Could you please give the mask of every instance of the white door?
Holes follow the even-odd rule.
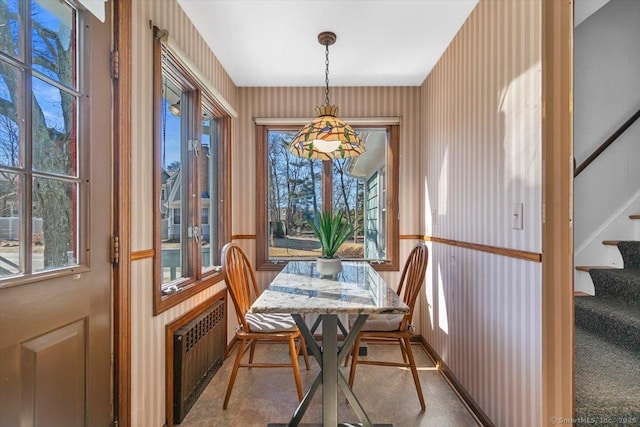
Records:
[[[0,0],[0,426],[108,426],[111,420],[111,276],[110,245],[112,201],[111,182],[111,82],[109,73],[110,23],[103,24],[90,15],[79,12],[64,1],[36,0]]]

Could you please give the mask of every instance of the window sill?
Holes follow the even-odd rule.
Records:
[[[162,295],[162,290],[156,290],[157,294],[154,300],[154,316],[156,316],[201,292],[206,289],[222,281],[224,275],[220,272],[214,272],[214,274],[210,274],[198,280],[186,279],[182,282],[176,283],[179,288],[178,290],[167,295]]]

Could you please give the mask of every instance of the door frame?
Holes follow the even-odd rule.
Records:
[[[118,256],[114,262],[113,281],[113,350],[114,354],[113,369],[113,409],[114,425],[121,427],[129,427],[131,423],[131,263],[130,229],[131,225],[130,211],[131,207],[130,193],[131,173],[131,114],[132,72],[131,61],[132,25],[131,0],[113,0],[113,31],[112,66],[115,70],[112,75],[113,93],[113,186],[114,192],[113,215],[113,236],[117,238],[114,249]]]
[[[543,180],[542,184],[543,210],[542,237],[543,241],[542,264],[542,419],[545,425],[555,419],[574,419],[574,351],[573,278],[573,44],[573,0],[542,0],[542,138]]]

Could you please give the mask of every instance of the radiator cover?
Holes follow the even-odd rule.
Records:
[[[173,422],[177,424],[181,423],[186,415],[222,364],[225,350],[225,306],[224,301],[218,301],[204,312],[174,332],[173,339],[173,350],[174,354],[173,373],[174,386],[173,391]]]

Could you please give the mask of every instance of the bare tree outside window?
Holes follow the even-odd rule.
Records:
[[[356,126],[355,128],[366,147],[366,152],[358,157],[325,161],[297,157],[288,150],[288,145],[298,131],[278,125],[256,125],[258,163],[258,190],[257,210],[260,221],[257,225],[257,265],[259,270],[278,270],[285,260],[300,258],[314,258],[322,255],[320,245],[307,221],[314,222],[320,212],[330,209],[335,212],[342,211],[344,216],[356,224],[356,230],[337,252],[338,257],[348,260],[368,260],[379,270],[394,270],[398,268],[398,239],[397,190],[398,183],[397,158],[399,135],[399,125]]]
[[[268,134],[269,179],[267,192],[269,231],[269,257],[321,256],[320,246],[307,223],[307,219],[313,221],[322,210],[323,161],[296,157],[288,151],[288,145],[296,132],[271,130]],[[349,175],[349,159],[337,159],[332,161],[333,187],[332,209],[344,211],[346,216],[363,223],[363,180]],[[362,239],[356,233],[351,240],[343,245],[340,251],[340,256],[351,258],[362,258],[364,253]]]
[[[306,218],[313,218],[321,209],[322,161],[299,158],[290,153],[287,148],[295,133],[294,131],[269,131],[268,139],[269,174],[267,199],[268,203],[269,245],[269,254],[273,257],[288,257],[320,255],[320,246],[306,222]]]
[[[332,161],[332,182],[333,186],[332,199],[334,210],[342,210],[345,214],[348,220],[354,221],[357,230],[366,228],[358,226],[364,223],[364,191],[365,187],[363,178],[352,176],[349,171],[350,159],[336,159]],[[352,258],[364,258],[364,246],[362,235],[356,231],[352,239],[344,244],[341,250],[341,256]]]
[[[67,4],[60,2],[32,2],[24,0],[1,0],[0,5],[0,51],[5,55],[0,57],[0,276],[62,267],[78,264],[78,210],[79,190],[77,122],[78,110],[77,68],[76,11]],[[24,265],[27,258],[25,250],[29,251],[30,265]],[[30,236],[25,235],[26,228],[31,230]],[[26,40],[32,41],[29,46],[24,45]],[[24,131],[30,127],[30,133]]]

